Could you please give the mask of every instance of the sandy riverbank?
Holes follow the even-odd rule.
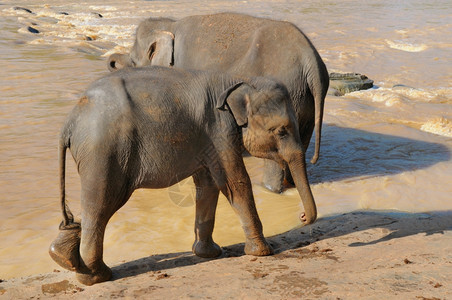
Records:
[[[251,257],[243,254],[243,244],[224,247],[224,254],[218,259],[208,260],[195,257],[190,252],[155,255],[134,261],[122,262],[113,267],[114,277],[112,281],[88,287],[77,282],[73,273],[56,269],[51,273],[7,280],[0,283],[0,299],[44,299],[48,298],[67,299],[125,298],[134,299],[180,299],[185,298],[208,299],[328,299],[452,299],[452,211],[437,212],[421,214],[408,214],[389,212],[372,212],[366,211],[349,213],[321,219],[312,226],[294,229],[283,234],[268,238],[277,254],[267,257]]]

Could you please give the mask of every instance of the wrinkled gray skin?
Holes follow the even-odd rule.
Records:
[[[308,147],[314,128],[316,133],[315,152],[311,162],[315,163],[319,156],[324,100],[328,89],[329,81],[327,69],[315,48],[305,35],[292,23],[272,20],[231,13],[222,13],[211,15],[187,17],[177,21],[166,18],[151,18],[142,22],[137,29],[135,42],[130,54],[112,54],[108,60],[109,69],[113,71],[123,66],[135,67],[149,65],[172,66],[185,69],[214,70],[241,76],[272,76],[285,84],[289,92],[298,122],[301,140],[305,152]],[[263,181],[265,187],[275,192],[281,192],[283,188],[284,174],[288,181],[292,181],[289,170],[270,160],[266,160]]]
[[[262,228],[255,206],[250,180],[244,165],[242,153],[245,149],[254,156],[271,159],[282,165],[287,163],[292,173],[306,211],[305,223],[314,223],[316,216],[316,207],[307,179],[304,153],[294,112],[285,85],[263,78],[254,78],[244,81],[225,74],[157,67],[127,68],[111,74],[93,83],[82,96],[68,117],[60,135],[59,150],[61,190],[61,201],[63,217],[58,238],[51,245],[49,251],[52,258],[64,268],[76,271],[78,280],[84,284],[90,285],[108,280],[111,276],[111,271],[103,261],[103,242],[106,225],[113,214],[126,203],[134,190],[140,188],[166,188],[192,175],[196,188],[196,208],[194,254],[203,257],[215,257],[221,254],[221,248],[212,240],[212,235],[219,192],[225,195],[239,216],[246,236],[245,253],[253,255],[270,255],[272,250],[263,237]],[[75,160],[81,180],[81,223],[76,223],[65,201],[65,161],[67,147]]]

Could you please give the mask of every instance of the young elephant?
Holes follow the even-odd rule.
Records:
[[[52,258],[63,267],[77,272],[77,279],[84,284],[90,285],[110,279],[112,270],[103,263],[103,242],[106,225],[113,214],[126,203],[134,190],[140,188],[166,188],[192,175],[196,186],[196,209],[194,253],[202,257],[215,257],[221,254],[221,249],[212,239],[216,207],[220,190],[225,195],[239,216],[246,236],[245,253],[258,256],[271,254],[272,250],[263,237],[262,226],[255,207],[250,180],[245,168],[242,156],[244,148],[253,155],[275,160],[280,164],[287,163],[291,169],[306,210],[305,221],[312,224],[316,217],[316,208],[307,179],[304,154],[293,109],[290,104],[287,90],[282,84],[263,78],[254,78],[246,82],[228,75],[196,71],[187,71],[158,67],[147,67],[121,70],[94,82],[82,96],[68,117],[61,131],[59,151],[61,190],[61,202],[63,214],[59,237],[52,243],[49,251]],[[76,223],[65,201],[65,159],[68,147],[76,163],[81,180],[81,224]]]

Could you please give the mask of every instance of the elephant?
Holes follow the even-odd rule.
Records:
[[[111,72],[121,67],[136,67],[148,65],[172,66],[185,69],[212,70],[228,73],[239,76],[271,76],[285,84],[288,90],[295,112],[304,149],[306,152],[315,127],[315,151],[311,162],[316,163],[319,157],[324,102],[329,86],[329,78],[327,69],[315,47],[300,29],[291,23],[233,13],[220,13],[218,14],[191,16],[176,20],[165,18],[150,18],[141,22],[137,28],[135,41],[130,54],[113,53],[108,59],[108,66]],[[276,162],[265,159],[263,185],[271,191],[278,193],[283,191],[285,177],[287,182],[292,182],[290,171],[285,165],[282,169]]]
[[[308,224],[315,221],[317,214],[315,202],[308,182],[303,148],[295,115],[287,89],[282,83],[265,77],[242,78],[223,73],[207,71],[193,71],[155,66],[138,68],[126,68],[109,74],[91,84],[81,96],[62,127],[59,140],[60,200],[63,218],[58,237],[50,244],[49,255],[62,267],[76,272],[77,279],[86,286],[109,280],[112,274],[111,270],[103,261],[103,242],[106,225],[113,214],[126,203],[134,190],[140,188],[166,188],[192,175],[196,188],[195,241],[191,250],[199,257],[218,257],[223,251],[213,240],[212,236],[219,193],[223,193],[239,216],[246,238],[244,250],[246,254],[260,256],[272,254],[272,249],[263,236],[262,225],[255,207],[250,178],[245,168],[242,154],[245,150],[255,156],[273,160],[289,166],[305,209],[302,219]],[[67,149],[69,149],[76,164],[81,183],[81,221],[76,221],[66,202],[65,195],[65,170]]]

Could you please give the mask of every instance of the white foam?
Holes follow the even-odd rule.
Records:
[[[117,11],[117,8],[113,6],[105,5],[100,5],[94,6],[96,5],[92,5],[88,7],[93,10],[113,11]]]
[[[403,97],[396,92],[391,89],[385,88],[379,88],[377,89],[365,90],[353,92],[345,96],[349,97],[373,102],[382,103],[389,107],[399,104],[404,101]]]
[[[387,44],[388,44],[390,48],[399,50],[407,52],[420,52],[425,50],[429,47],[428,46],[424,44],[419,44],[402,41],[398,41],[385,40]]]
[[[33,14],[11,8],[2,10],[4,15],[16,16],[18,20],[24,27],[17,29],[19,33],[28,35],[28,38],[36,37],[26,42],[32,44],[42,44],[57,45],[65,47],[71,44],[79,46],[88,50],[93,47],[85,41],[96,41],[111,44],[111,47],[130,48],[133,43],[133,37],[137,23],[135,14],[118,10],[116,7],[108,5],[92,5],[88,7],[80,7],[79,11],[68,14],[61,14],[59,8],[50,6],[44,6],[37,8],[32,8]],[[32,35],[26,27],[31,25],[39,31],[39,35]],[[94,47],[98,51],[103,55],[109,50]],[[98,13],[105,17],[99,17]]]
[[[375,102],[383,103],[387,106],[391,106],[402,103],[411,102],[436,103],[451,103],[452,99],[452,89],[448,88],[425,89],[421,89],[405,86],[407,87],[401,86],[400,87],[388,88],[381,88],[358,91],[347,94],[346,97],[350,97],[352,98]]]
[[[423,131],[440,135],[448,137],[452,137],[452,121],[444,117],[439,117],[441,118],[436,118],[427,122],[422,125],[420,129]]]

